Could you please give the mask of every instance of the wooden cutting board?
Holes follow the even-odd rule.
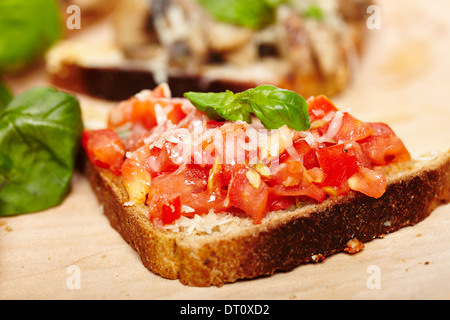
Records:
[[[77,173],[74,178],[72,191],[61,206],[40,213],[9,218],[0,218],[0,299],[450,299],[450,205],[440,207],[424,222],[368,243],[363,251],[355,255],[338,254],[321,263],[301,266],[290,272],[226,285],[221,288],[191,288],[153,274],[143,267],[138,256],[111,227],[103,215],[85,178]],[[444,151],[450,149],[450,21],[448,17],[450,3],[445,0],[380,0],[381,29],[369,30],[370,41],[365,56],[358,63],[354,81],[349,90],[335,100],[342,110],[349,109],[362,120],[388,122],[402,138],[412,153],[419,154],[429,151]],[[47,84],[45,76],[39,68],[24,77],[8,79],[8,84],[17,94],[35,85]],[[93,126],[101,123],[108,109],[108,104],[103,103],[95,108],[91,106],[100,102],[81,96],[85,119]]]

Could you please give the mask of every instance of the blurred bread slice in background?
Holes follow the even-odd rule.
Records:
[[[104,1],[99,0],[82,10],[84,19],[85,12],[103,12],[112,10],[112,26],[113,38],[108,42],[102,41],[87,43],[70,39],[55,46],[48,56],[48,73],[53,84],[63,88],[110,100],[123,100],[144,89],[150,88],[167,81],[176,97],[187,91],[217,91],[231,90],[237,92],[262,84],[271,84],[298,92],[305,97],[321,94],[332,96],[343,91],[352,79],[353,68],[362,53],[366,35],[367,8],[372,0],[298,0],[276,6],[273,10],[273,20],[255,29],[220,20],[201,5],[201,1],[189,0],[136,0],[120,1],[111,9],[112,2],[105,7],[101,5]]]

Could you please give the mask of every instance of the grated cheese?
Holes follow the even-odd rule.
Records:
[[[182,232],[188,235],[192,235],[194,234],[198,235],[207,234],[209,235],[216,231],[229,232],[233,224],[237,223],[241,224],[248,220],[236,217],[226,213],[216,214],[212,209],[207,215],[203,216],[195,215],[194,218],[188,218],[183,216],[177,221],[170,225],[166,225],[162,226],[161,224],[157,226],[164,230],[174,232]]]
[[[330,142],[335,142],[335,138],[342,126],[344,114],[340,111],[337,111],[335,114],[333,119],[331,120],[329,128],[326,134],[323,136],[316,139],[319,143]]]

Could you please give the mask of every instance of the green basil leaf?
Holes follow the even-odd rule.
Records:
[[[55,90],[51,88],[36,88],[16,97],[0,115],[0,216],[14,215],[41,211],[59,205],[70,190],[71,179],[73,175],[83,127],[79,102],[75,97]]]
[[[220,121],[225,119],[231,121],[239,121],[237,120],[245,121],[249,123],[251,122],[251,106],[239,96],[230,91],[219,93],[207,93],[191,92],[185,93],[185,97],[191,101],[195,107],[206,114],[211,119]]]
[[[16,0],[0,0],[0,72],[14,72],[22,69],[42,56],[49,47],[62,36],[62,31],[59,7],[57,0],[34,0],[30,1]]]
[[[197,109],[205,113],[210,119],[215,120],[221,120],[224,118],[216,110],[217,107],[221,105],[225,97],[226,92],[220,93],[205,93],[193,92],[185,93],[185,97],[189,99]]]
[[[199,4],[204,7],[205,10],[218,20],[224,22],[233,24],[252,29],[259,29],[274,22],[276,15],[276,7],[285,1],[281,0],[198,0]]]
[[[189,99],[197,109],[204,112],[211,118],[215,120],[222,120],[235,121],[240,120],[251,124],[251,115],[254,114],[261,120],[266,129],[277,129],[285,125],[295,130],[300,131],[308,130],[310,127],[310,122],[308,108],[305,99],[295,92],[281,89],[270,85],[263,85],[234,95],[230,90],[224,93],[205,93],[189,92],[184,95]]]
[[[12,96],[9,90],[5,87],[1,81],[0,82],[0,113],[5,109],[8,104],[12,99]]]
[[[261,121],[267,129],[277,129],[285,125],[295,130],[300,131],[308,130],[310,127],[309,113],[307,104],[305,99],[295,92],[281,89],[274,86],[267,85],[263,85],[245,92],[252,106],[252,111]]]

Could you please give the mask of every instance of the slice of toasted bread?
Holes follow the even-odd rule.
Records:
[[[120,178],[105,170],[97,168],[87,163],[86,174],[111,224],[134,249],[139,253],[144,265],[153,272],[169,279],[178,279],[185,285],[202,287],[214,285],[219,286],[241,279],[273,274],[278,270],[290,270],[304,263],[319,261],[337,252],[346,251],[353,253],[358,251],[363,243],[392,232],[406,226],[414,225],[428,217],[435,208],[450,201],[450,151],[441,154],[430,160],[414,160],[410,162],[388,166],[382,169],[388,179],[389,184],[386,192],[382,198],[376,199],[353,192],[343,197],[333,197],[320,204],[310,204],[290,211],[272,212],[258,225],[254,225],[250,220],[229,216],[218,220],[207,228],[196,228],[194,219],[175,230],[165,230],[154,225],[148,218],[147,207],[128,204],[128,196]]]

